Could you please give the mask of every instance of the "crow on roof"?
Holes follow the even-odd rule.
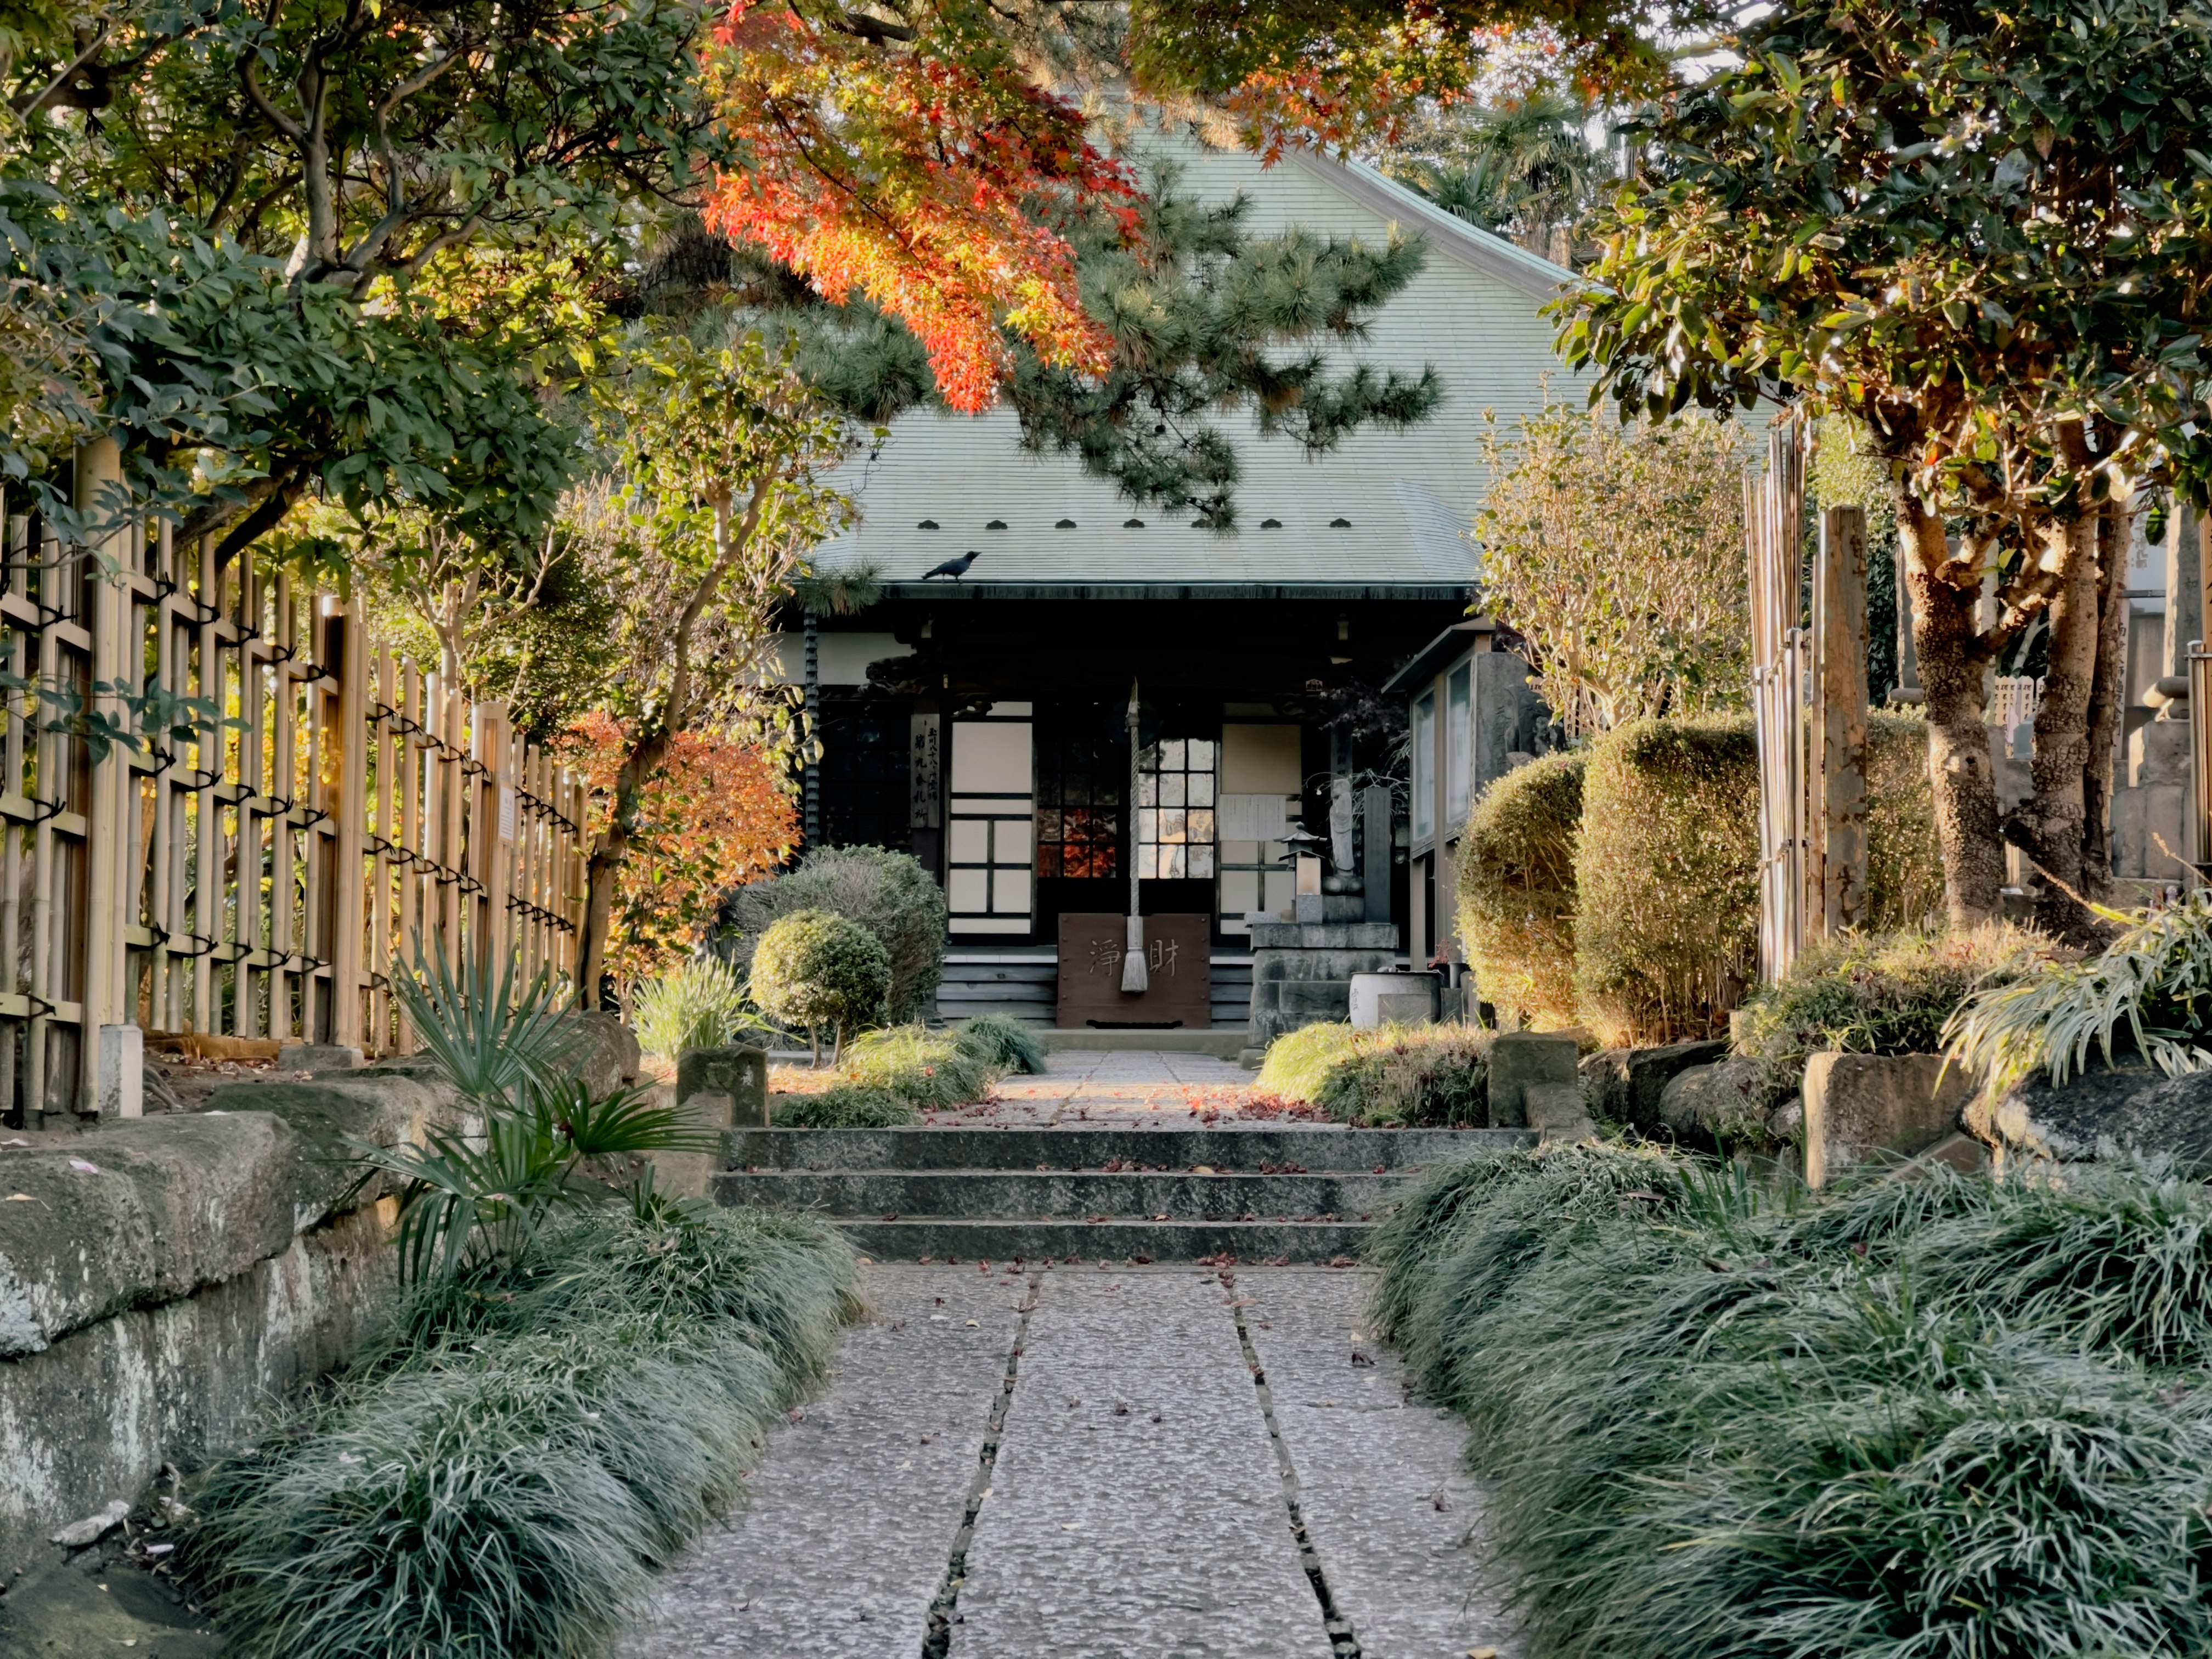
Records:
[[[922,580],[941,576],[948,576],[956,580],[963,578],[979,556],[975,550],[969,550],[958,557],[943,562],[924,574]]]

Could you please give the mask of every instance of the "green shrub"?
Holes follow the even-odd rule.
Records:
[[[216,1468],[196,1498],[185,1564],[244,1659],[382,1659],[463,1654],[491,1659],[604,1654],[651,1582],[694,1532],[742,1495],[742,1479],[769,1425],[827,1366],[840,1324],[859,1312],[854,1254],[841,1235],[795,1218],[643,1203],[564,1227],[528,1261],[422,1286],[403,1307],[395,1334],[316,1404],[261,1434],[262,1448]]]
[[[1964,935],[1917,932],[1819,943],[1807,948],[1781,982],[1759,988],[1747,998],[1736,1024],[1736,1053],[1761,1060],[1771,1087],[1786,1087],[1813,1053],[1831,1050],[1891,1055],[1941,1051],[1944,1028],[1969,994],[1979,987],[2008,983],[2030,969],[2048,948],[2036,934],[1994,924]]]
[[[810,1031],[818,1064],[821,1031],[830,1029],[841,1053],[847,1034],[882,1019],[892,976],[889,955],[873,934],[851,919],[823,910],[801,909],[779,918],[767,928],[754,955],[750,980],[753,998],[769,1018]]]
[[[1595,740],[1585,776],[1583,824],[1576,860],[1576,972],[1580,1018],[1608,1046],[1716,1036],[1757,975],[1758,761],[1751,720],[1734,718],[1632,721]],[[1915,927],[1942,910],[1942,876],[1926,773],[1925,723],[1911,717],[1877,714],[1869,720],[1869,930]]]
[[[2212,1404],[2194,1384],[2212,1347],[2212,1194],[2158,1167],[2101,1166],[2051,1180],[1971,1178],[1937,1169],[1912,1182],[1876,1181],[1812,1197],[1647,1152],[1578,1146],[1492,1158],[1433,1173],[1376,1234],[1376,1326],[1404,1344],[1429,1389],[1468,1415],[1507,1580],[1540,1652],[1581,1659],[1800,1654],[1829,1659],[2031,1659],[2040,1655],[2202,1653],[2212,1638],[2201,1575],[2212,1547]]]
[[[814,1092],[776,1096],[775,1122],[778,1127],[815,1128],[872,1128],[908,1126],[921,1121],[920,1110],[896,1092],[882,1086],[840,1082]]]
[[[958,1042],[984,1055],[1003,1073],[1040,1073],[1045,1069],[1048,1052],[1043,1041],[1033,1029],[1006,1015],[983,1015],[972,1018],[951,1029]]]
[[[1271,1043],[1255,1084],[1260,1091],[1280,1099],[1317,1106],[1335,1121],[1376,1127],[1480,1123],[1487,1097],[1489,1033],[1480,1027],[1452,1024],[1353,1027],[1346,1024],[1316,1024],[1287,1034]]]
[[[1574,966],[1575,864],[1587,754],[1580,750],[1547,755],[1492,781],[1479,799],[1460,843],[1458,872],[1460,932],[1483,1000],[1540,1030],[1572,1026],[1577,1020]]]
[[[1625,724],[1594,741],[1585,775],[1583,818],[1576,860],[1576,975],[1582,1019],[1607,1047],[1710,1036],[1756,975],[1758,772],[1752,724],[1747,717],[1693,720],[1640,720]]]
[[[687,1049],[727,1046],[741,1033],[765,1029],[751,1008],[744,974],[715,957],[694,957],[685,960],[667,975],[638,987],[632,994],[630,1014],[641,1047],[649,1053],[672,1057]]]
[[[739,888],[730,903],[740,951],[750,957],[774,921],[803,909],[822,910],[848,918],[870,930],[890,957],[891,978],[884,1018],[893,1023],[920,1019],[928,1015],[940,976],[947,908],[942,890],[926,868],[910,855],[869,847],[813,848],[789,873]]]

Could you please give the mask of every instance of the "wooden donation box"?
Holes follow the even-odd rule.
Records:
[[[1138,994],[1121,990],[1127,921],[1121,915],[1062,915],[1059,926],[1057,1025],[1061,1029],[1165,1028],[1205,1029],[1211,1025],[1211,918],[1204,915],[1162,915],[1143,918],[1148,989]]]

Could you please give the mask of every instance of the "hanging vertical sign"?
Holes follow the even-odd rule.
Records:
[[[909,828],[921,830],[941,828],[942,816],[940,724],[938,713],[916,713],[910,717],[910,751],[909,757],[910,805]]]

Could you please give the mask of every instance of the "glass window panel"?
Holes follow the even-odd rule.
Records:
[[[1189,739],[1188,749],[1188,767],[1192,771],[1212,771],[1215,765],[1216,744],[1210,739]]]
[[[1192,842],[1211,843],[1214,840],[1215,824],[1215,814],[1210,810],[1194,810],[1186,813],[1187,840]]]
[[[1186,840],[1186,813],[1180,810],[1163,809],[1158,813],[1158,830],[1156,839],[1162,843],[1177,843]]]
[[[1186,775],[1181,773],[1162,774],[1158,781],[1159,804],[1165,806],[1182,806],[1185,803]]]
[[[1141,775],[1139,780],[1139,803],[1140,806],[1158,805],[1160,779],[1156,773],[1147,772]]]
[[[1193,845],[1187,849],[1188,872],[1193,878],[1211,878],[1214,873],[1214,849],[1209,845]]]
[[[1062,798],[1066,805],[1080,806],[1088,803],[1091,796],[1091,786],[1090,779],[1080,775],[1069,776],[1064,782]]]
[[[1182,846],[1165,846],[1158,849],[1161,866],[1158,879],[1181,879],[1186,877],[1185,850]]]
[[[1186,763],[1187,742],[1182,739],[1164,739],[1160,744],[1160,769],[1164,771],[1179,771],[1184,769]]]
[[[988,825],[987,821],[970,818],[954,818],[951,823],[950,855],[953,863],[982,863],[988,860]]]
[[[1159,839],[1158,821],[1160,814],[1156,811],[1140,807],[1138,812],[1138,838],[1140,843],[1156,843]]]
[[[1031,850],[1031,824],[1026,820],[1000,820],[994,824],[994,862],[1000,865],[1028,865]]]
[[[1466,821],[1470,805],[1471,716],[1470,698],[1470,667],[1464,665],[1448,678],[1446,692],[1446,798],[1445,819],[1447,834],[1455,832]]]
[[[1216,779],[1211,772],[1194,772],[1188,775],[1188,805],[1200,806],[1212,806],[1215,801]]]
[[[1057,775],[1040,772],[1037,781],[1037,799],[1039,805],[1055,806],[1060,804],[1061,781]]]
[[[1158,744],[1146,745],[1139,750],[1139,770],[1148,772],[1157,772],[1160,768],[1159,749]]]
[[[1037,874],[1042,878],[1057,878],[1064,873],[1064,860],[1061,847],[1049,842],[1040,842],[1037,854]]]
[[[1417,840],[1431,836],[1435,830],[1436,790],[1434,746],[1435,700],[1431,693],[1417,699],[1413,707],[1412,732],[1412,834]]]
[[[993,872],[993,910],[999,913],[1026,913],[1030,908],[1030,877],[1028,868],[1024,866],[1018,868],[999,868]]]
[[[1138,872],[1140,879],[1157,879],[1157,864],[1158,848],[1147,845],[1139,848],[1138,856]]]
[[[1036,816],[1036,833],[1041,844],[1060,842],[1067,832],[1063,823],[1072,829],[1073,821],[1080,817],[1080,813],[1068,813],[1064,816],[1060,811],[1040,809]]]
[[[988,886],[988,872],[979,869],[954,869],[949,872],[947,896],[949,908],[956,912],[979,912],[987,908]]]

